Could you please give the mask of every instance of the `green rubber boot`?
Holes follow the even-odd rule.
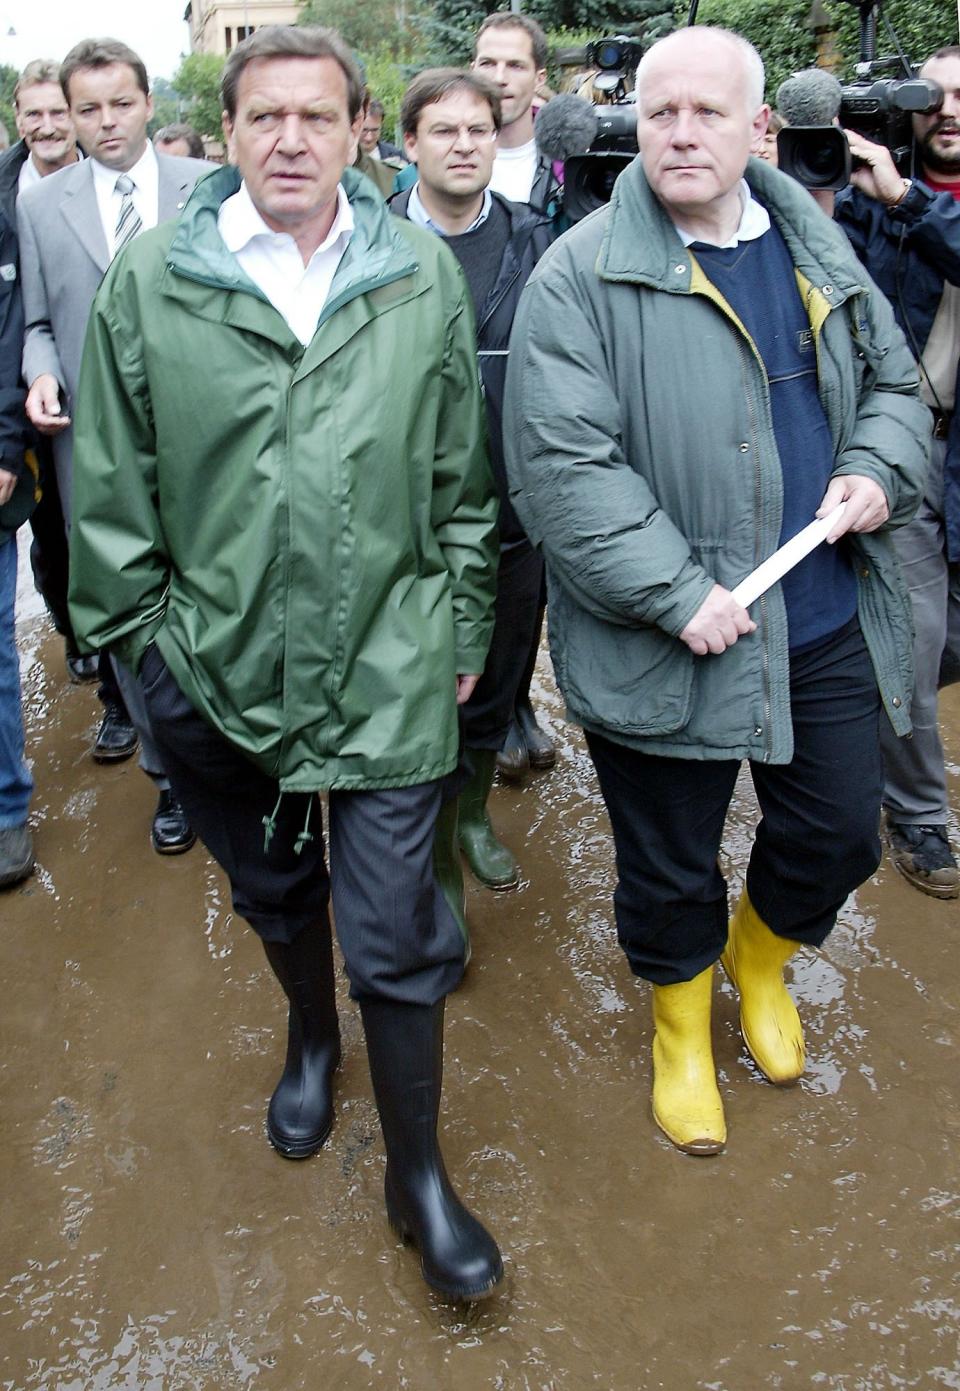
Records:
[[[496,750],[468,749],[467,754],[472,770],[469,780],[461,792],[459,800],[459,843],[470,869],[478,880],[487,887],[498,890],[510,889],[518,885],[520,874],[519,867],[511,852],[497,839],[490,821],[486,806],[494,775]]]
[[[433,858],[435,875],[464,940],[465,950],[465,964],[469,963],[471,952],[470,938],[466,916],[465,892],[458,838],[458,800],[454,798],[441,804],[435,827]]]

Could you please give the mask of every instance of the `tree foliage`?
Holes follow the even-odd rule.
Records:
[[[815,34],[805,23],[810,11],[808,0],[711,0],[702,0],[697,17],[697,23],[721,25],[742,34],[758,48],[766,66],[768,96],[774,95],[779,84],[792,73],[816,64],[817,50]],[[956,14],[940,0],[889,0],[884,11],[908,57],[917,63],[942,44],[956,41]],[[858,8],[837,0],[827,0],[827,11],[836,24],[835,44],[840,58],[839,78],[851,79],[859,54]],[[876,52],[883,57],[894,52],[893,47],[882,22],[878,27]],[[687,5],[676,11],[677,23],[686,23]]]
[[[148,125],[148,133],[151,137],[161,128],[179,120],[182,103],[170,82],[163,78],[155,78],[151,84],[151,93],[153,101],[154,113]]]
[[[302,6],[298,23],[323,25],[336,29],[347,43],[362,56],[387,50],[393,52],[400,61],[416,54],[421,44],[420,30],[421,6],[418,0],[309,0]]]
[[[539,22],[549,34],[559,31],[586,31],[594,38],[623,33],[644,37],[648,42],[668,31],[673,25],[671,0],[524,0],[523,12]],[[487,15],[508,8],[504,0],[436,0],[423,19],[423,28],[431,37],[435,49],[448,61],[463,62],[471,58],[473,37]]]
[[[13,91],[19,76],[18,69],[6,64],[0,64],[0,120],[7,130],[12,144],[17,138],[16,127],[13,104]]]
[[[200,134],[216,138],[221,138],[221,122],[222,104],[220,96],[220,83],[224,61],[218,54],[193,53],[184,57],[171,83],[172,87],[184,100],[182,117],[192,125]]]
[[[957,14],[955,9],[939,0],[891,0],[884,6],[883,14],[892,27],[901,48],[911,62],[920,63],[938,48],[957,41]],[[844,58],[844,76],[853,76],[853,66],[859,57],[859,33],[858,12],[855,7],[832,0],[827,9],[837,24],[837,45]],[[876,53],[884,58],[896,52],[882,17],[877,27]],[[890,75],[901,75],[890,67]]]

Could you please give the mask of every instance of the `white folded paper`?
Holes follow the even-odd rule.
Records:
[[[825,516],[816,519],[794,536],[754,570],[732,590],[733,597],[746,609],[776,583],[828,536],[845,510],[845,501],[841,503]]]

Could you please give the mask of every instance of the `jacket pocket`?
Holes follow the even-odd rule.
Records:
[[[586,723],[629,735],[651,737],[677,732],[686,726],[692,714],[695,658],[686,645],[657,627],[629,627],[605,623],[573,604],[562,604],[560,613],[555,610],[551,621],[559,631],[555,646],[558,659],[558,679],[571,712]]]

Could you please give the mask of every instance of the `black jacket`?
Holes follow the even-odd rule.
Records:
[[[935,192],[917,179],[901,203],[891,209],[851,187],[837,197],[835,218],[847,235],[860,261],[891,303],[896,318],[916,356],[922,355],[942,296],[945,281],[960,286],[960,204],[947,192]],[[958,362],[957,405],[949,431],[945,471],[944,507],[947,556],[951,562],[960,561],[960,366]]]
[[[554,238],[549,219],[530,206],[512,202],[493,192],[493,197],[506,212],[510,221],[510,234],[495,283],[477,317],[477,347],[486,408],[491,466],[500,502],[499,529],[501,545],[524,539],[525,534],[509,499],[502,436],[502,415],[510,336],[520,295],[537,261]],[[389,200],[388,207],[397,216],[406,218],[411,189],[405,189]]]
[[[24,465],[24,454],[28,439],[28,427],[24,411],[25,392],[21,382],[21,364],[24,324],[19,278],[19,264],[15,214],[17,183],[20,168],[26,155],[26,148],[21,140],[0,158],[0,463],[5,470],[20,474]]]

